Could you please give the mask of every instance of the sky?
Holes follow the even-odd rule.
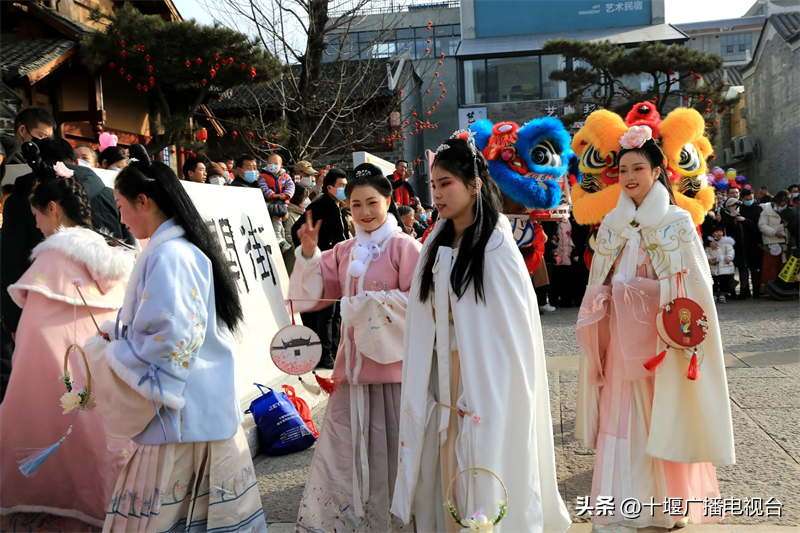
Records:
[[[755,0],[665,0],[666,22],[674,24],[741,17],[755,2]],[[172,0],[185,20],[193,17],[202,24],[213,24],[213,18],[206,12],[202,2],[195,0]]]

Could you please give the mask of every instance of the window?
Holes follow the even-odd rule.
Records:
[[[396,51],[397,55],[401,55],[405,53],[410,51],[413,58],[413,52],[412,48],[414,40],[414,29],[403,29],[401,30],[397,30],[396,33],[397,38]]]
[[[720,40],[721,50],[721,55],[726,59],[742,59],[746,58],[747,54],[751,49],[752,44],[751,40],[753,36],[749,33],[741,33],[737,34],[722,35]]]
[[[554,71],[563,70],[566,68],[566,60],[563,56],[557,55],[546,55],[541,57],[542,73],[542,99],[562,99],[566,97],[567,88],[566,82],[560,81],[554,81],[550,79],[550,73]]]
[[[487,59],[488,99],[492,102],[503,102],[533,100],[540,99],[541,87],[539,57],[535,56],[510,58]]]
[[[430,32],[425,28],[416,28],[415,31],[414,54],[413,59],[422,59],[426,57],[426,49],[433,47],[433,41],[428,45],[427,40],[432,39],[432,32]]]
[[[467,104],[487,103],[485,90],[486,84],[486,61],[482,59],[476,60],[466,60],[463,62],[464,82],[464,102]]]
[[[460,25],[448,25],[446,26],[437,26],[434,31],[435,35],[435,54],[438,58],[443,51],[448,56],[455,55],[456,50],[460,41]]]

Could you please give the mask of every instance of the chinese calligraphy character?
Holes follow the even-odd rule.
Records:
[[[704,502],[703,510],[704,516],[710,517],[713,516],[723,516],[723,498],[706,498]]]
[[[593,516],[593,508],[590,503],[590,496],[577,496],[577,503],[575,509],[577,516],[581,516],[587,513],[589,516]]]
[[[271,258],[271,247],[262,245],[261,241],[257,238],[257,234],[265,232],[263,227],[254,228],[250,217],[246,217],[250,228],[240,227],[241,234],[247,237],[247,243],[244,250],[250,257],[255,279],[257,280],[260,274],[261,281],[271,276],[273,285],[277,285],[277,282]]]
[[[243,279],[246,291],[249,293],[249,287],[246,278],[243,274],[243,270],[238,251],[235,246],[235,242],[232,228],[228,219],[219,219],[220,230],[223,238],[223,244],[228,257],[228,263],[236,280]]]
[[[612,3],[607,3],[606,6],[606,12],[609,13],[613,13],[614,11],[614,4]]]
[[[634,9],[633,2],[631,1],[627,1],[629,2],[625,2],[625,8],[624,6],[625,11],[635,10]]]
[[[473,124],[475,121],[475,113],[473,112],[469,112],[466,114],[469,125],[470,124]]]
[[[583,107],[583,112],[588,115],[590,112],[590,106],[589,104],[585,104]]]
[[[615,4],[615,11],[623,11],[624,9],[624,4],[621,2],[619,2]]]
[[[766,512],[767,517],[773,516],[782,517],[782,503],[774,497],[771,497],[764,505]]]
[[[596,516],[614,516],[614,496],[602,496],[598,495],[596,502],[595,508],[596,512]]]
[[[554,116],[557,110],[557,108],[556,106],[551,104],[546,107],[545,110],[546,111],[548,116]]]
[[[642,10],[643,8],[643,2],[640,0],[638,0],[634,2],[634,10]]]
[[[572,106],[568,105],[564,107],[564,109],[563,113],[566,115],[570,114],[575,113],[575,108]]]
[[[743,512],[742,507],[742,502],[740,498],[726,498],[724,501],[724,512],[730,514],[734,516],[742,516]]]

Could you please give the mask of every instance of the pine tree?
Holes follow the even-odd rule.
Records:
[[[126,3],[122,8],[107,15],[98,8],[93,9],[90,16],[93,21],[106,25],[106,31],[92,33],[81,42],[80,55],[82,62],[93,72],[112,72],[124,78],[139,90],[150,94],[151,107],[158,112],[151,114],[152,131],[157,132],[147,147],[150,153],[155,153],[181,139],[191,143],[193,130],[189,123],[202,104],[241,84],[265,81],[280,73],[283,67],[275,57],[264,50],[257,41],[238,32],[221,26],[201,26],[192,21],[166,21],[157,15],[143,15],[132,3]]]
[[[719,113],[723,113],[735,100],[722,101],[721,86],[702,86],[702,74],[709,74],[722,68],[723,60],[718,54],[710,54],[685,46],[651,42],[642,43],[631,49],[608,41],[600,42],[572,41],[560,39],[546,41],[542,53],[562,55],[573,60],[573,67],[551,72],[550,80],[567,82],[569,90],[564,101],[578,110],[589,100],[589,112],[601,108],[611,109],[624,116],[635,103],[651,99],[662,114],[671,97],[679,97],[703,114],[710,137],[715,132]],[[631,78],[639,80],[641,74],[646,74],[653,78],[652,88],[647,91],[629,85]],[[584,119],[584,114],[577,113],[563,119],[566,123]]]

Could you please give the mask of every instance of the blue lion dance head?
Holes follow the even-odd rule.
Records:
[[[571,160],[576,159],[570,147],[570,137],[560,120],[553,117],[545,117],[530,121],[521,127],[512,122],[501,122],[495,125],[490,120],[482,120],[469,127],[475,134],[476,145],[487,159],[490,173],[502,192],[512,200],[531,209],[551,209],[558,206],[562,198],[562,185]]]

